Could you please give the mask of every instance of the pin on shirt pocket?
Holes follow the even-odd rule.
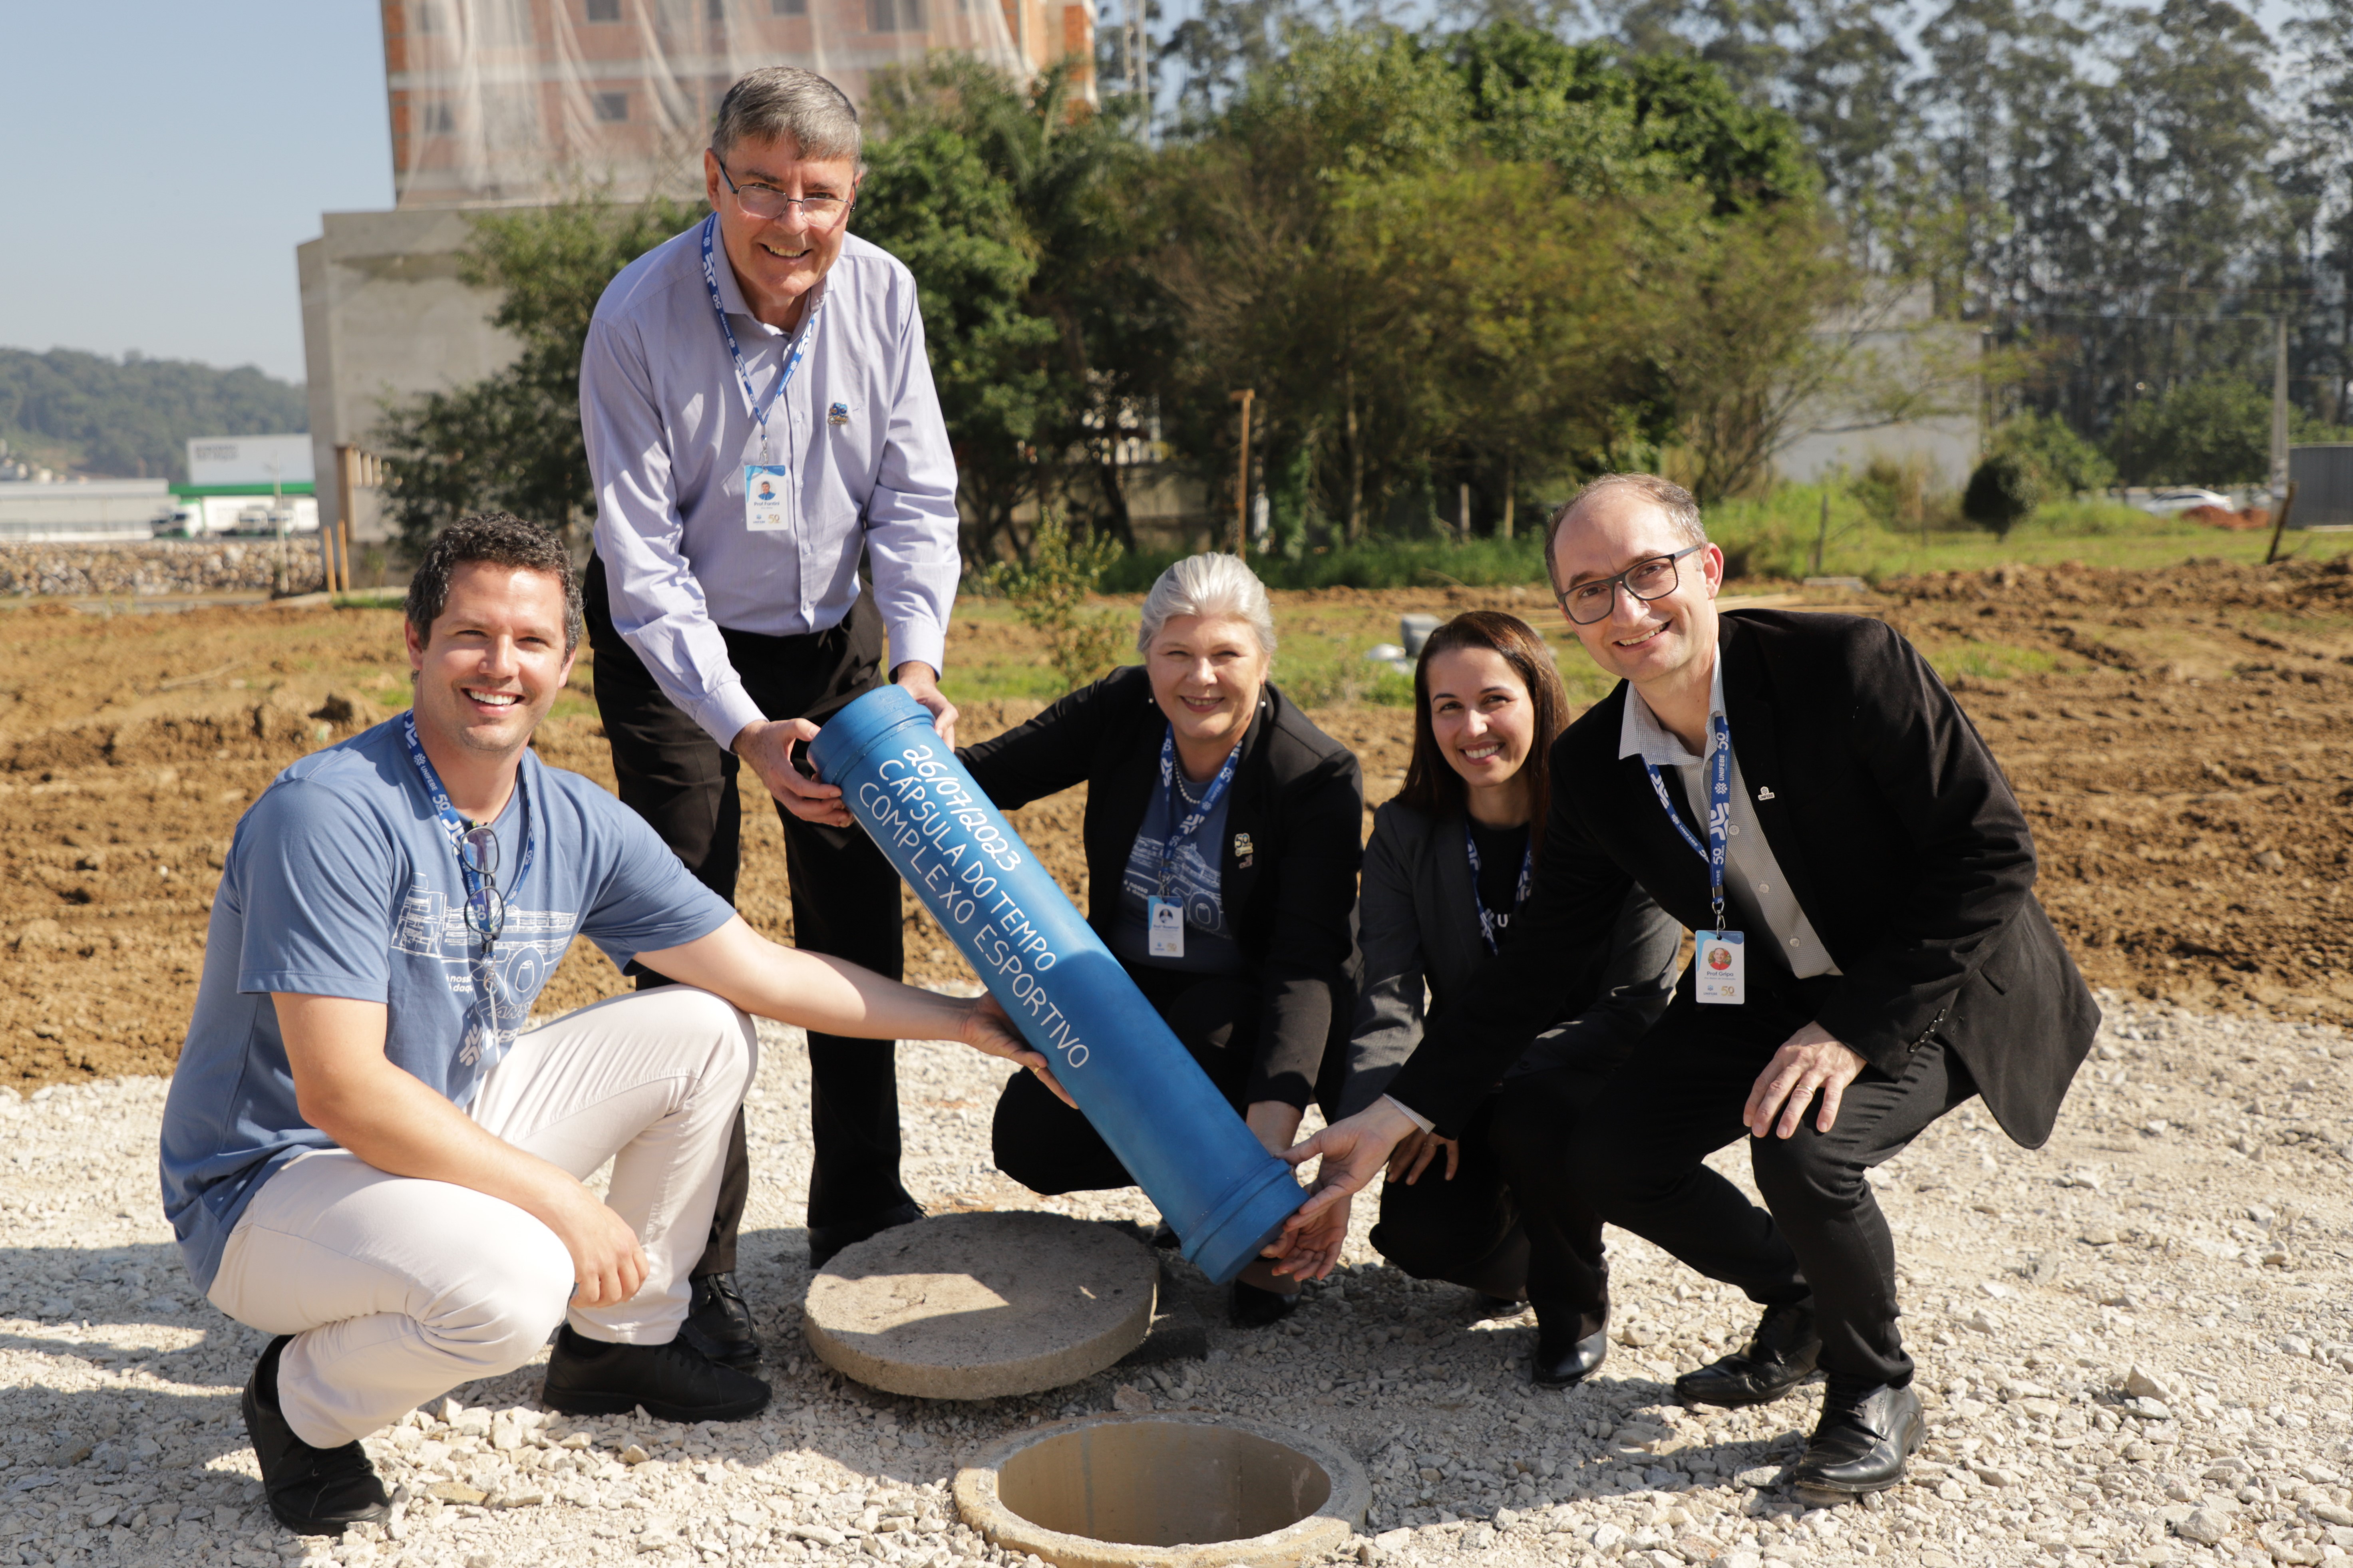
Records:
[[[838,401],[830,404],[828,415],[828,423],[834,426],[845,426],[849,423],[850,410],[849,404]]]

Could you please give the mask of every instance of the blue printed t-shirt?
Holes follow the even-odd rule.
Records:
[[[497,882],[508,908],[489,966],[462,919],[463,880],[448,836],[431,807],[396,719],[287,767],[239,822],[212,909],[198,1000],[166,1102],[160,1154],[164,1204],[198,1289],[208,1292],[230,1232],[259,1186],[296,1154],[335,1145],[301,1118],[270,993],[280,992],[377,1002],[387,1005],[386,1058],[460,1107],[470,1102],[483,1073],[501,1056],[575,934],[586,935],[617,964],[712,933],[733,916],[729,905],[700,884],[642,820],[593,782],[524,754],[518,788],[494,827],[501,845]],[[487,1046],[463,1038],[480,975],[497,984],[497,1031]],[[519,884],[526,803],[534,855]]]
[[[1111,945],[1116,956],[1128,964],[1201,974],[1234,974],[1247,968],[1241,951],[1226,926],[1221,896],[1221,855],[1231,791],[1223,794],[1195,833],[1178,847],[1165,895],[1181,900],[1185,910],[1185,953],[1181,959],[1150,955],[1147,898],[1162,896],[1160,876],[1163,853],[1172,827],[1169,790],[1155,787],[1124,867]]]

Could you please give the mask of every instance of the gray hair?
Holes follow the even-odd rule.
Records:
[[[1555,563],[1555,544],[1561,529],[1588,500],[1599,495],[1627,490],[1653,504],[1665,517],[1672,531],[1684,545],[1703,545],[1707,542],[1698,501],[1689,490],[1658,476],[1644,473],[1606,474],[1587,483],[1549,519],[1545,540],[1545,557],[1548,578],[1556,595],[1562,590]]]
[[[861,160],[862,140],[858,111],[847,96],[828,79],[807,70],[786,65],[755,69],[734,82],[719,105],[712,142],[712,151],[724,162],[740,142],[792,140],[804,160]]]
[[[1249,625],[1263,655],[1271,658],[1276,648],[1276,637],[1267,594],[1262,584],[1239,556],[1224,553],[1202,553],[1176,562],[1162,573],[1145,599],[1137,639],[1138,651],[1147,653],[1153,642],[1171,618],[1181,616],[1240,619]]]

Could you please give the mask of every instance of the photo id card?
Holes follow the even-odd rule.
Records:
[[[1147,901],[1148,953],[1152,958],[1184,958],[1184,909],[1181,901],[1173,898],[1148,897]]]
[[[755,531],[779,531],[790,527],[786,498],[790,471],[781,465],[745,465],[745,517],[747,529]]]
[[[1743,933],[1727,931],[1695,931],[1696,1002],[1704,1005],[1740,1005],[1745,999],[1745,952]]]

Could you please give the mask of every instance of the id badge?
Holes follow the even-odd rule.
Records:
[[[1696,1002],[1704,1005],[1741,1005],[1745,999],[1745,950],[1743,933],[1728,931],[1695,931]]]
[[[782,465],[746,465],[744,469],[746,528],[752,531],[778,531],[789,530],[789,522],[786,498],[790,471]]]
[[[1181,900],[1170,898],[1147,897],[1148,953],[1150,957],[1180,959],[1184,957],[1184,909]]]

